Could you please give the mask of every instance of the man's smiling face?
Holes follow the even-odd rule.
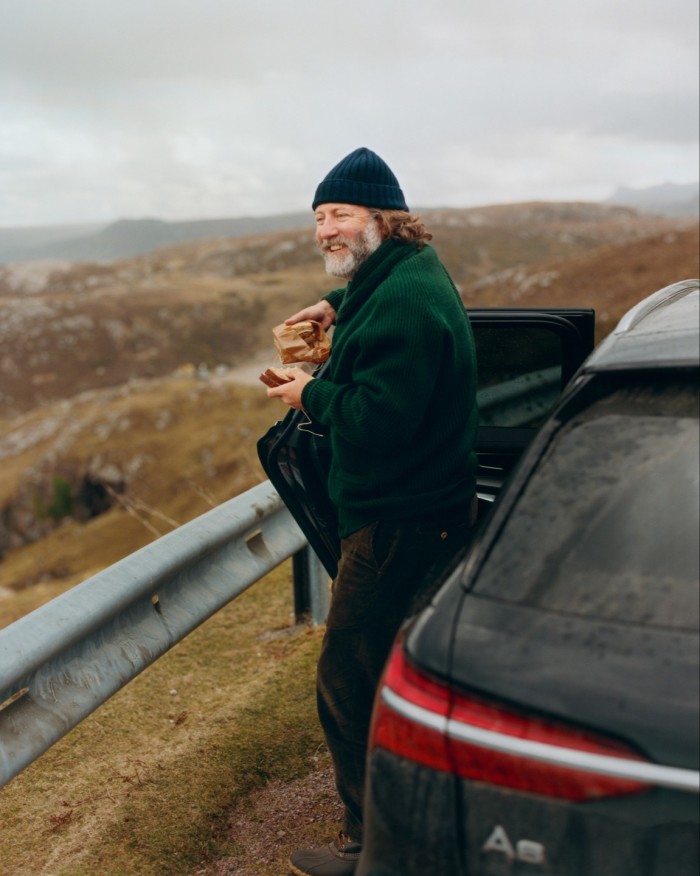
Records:
[[[319,204],[315,211],[316,229],[316,241],[323,255],[327,273],[345,279],[351,279],[361,265],[382,243],[382,238],[377,221],[368,208],[362,206],[336,203]]]

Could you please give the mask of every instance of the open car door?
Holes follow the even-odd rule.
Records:
[[[478,370],[478,398],[480,421],[476,448],[478,457],[477,488],[481,517],[486,513],[541,424],[556,404],[563,389],[594,347],[594,313],[591,309],[469,308],[468,312],[476,343]],[[329,436],[310,432],[303,412],[290,410],[286,417],[272,426],[258,442],[258,453],[263,468],[331,577],[335,576],[340,553],[336,511],[328,497],[327,480],[331,453]],[[326,362],[315,374],[318,378],[328,366]]]

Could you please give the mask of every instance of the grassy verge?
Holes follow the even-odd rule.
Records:
[[[175,876],[192,873],[211,859],[235,853],[226,837],[226,816],[232,808],[271,779],[291,781],[309,771],[311,760],[323,743],[315,716],[313,675],[320,641],[320,630],[293,626],[291,568],[286,563],[225,608],[141,675],[10,783],[0,795],[1,876]]]

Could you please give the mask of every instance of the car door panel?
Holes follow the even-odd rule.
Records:
[[[480,422],[476,448],[479,461],[477,481],[481,515],[495,498],[539,426],[555,405],[563,389],[594,346],[594,312],[589,309],[493,308],[468,309],[477,347],[478,381],[477,399],[480,412]]]

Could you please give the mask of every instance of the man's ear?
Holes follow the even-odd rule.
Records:
[[[381,237],[382,241],[387,240],[390,235],[390,229],[381,211],[377,210],[373,210],[371,213],[372,217],[377,224]]]

